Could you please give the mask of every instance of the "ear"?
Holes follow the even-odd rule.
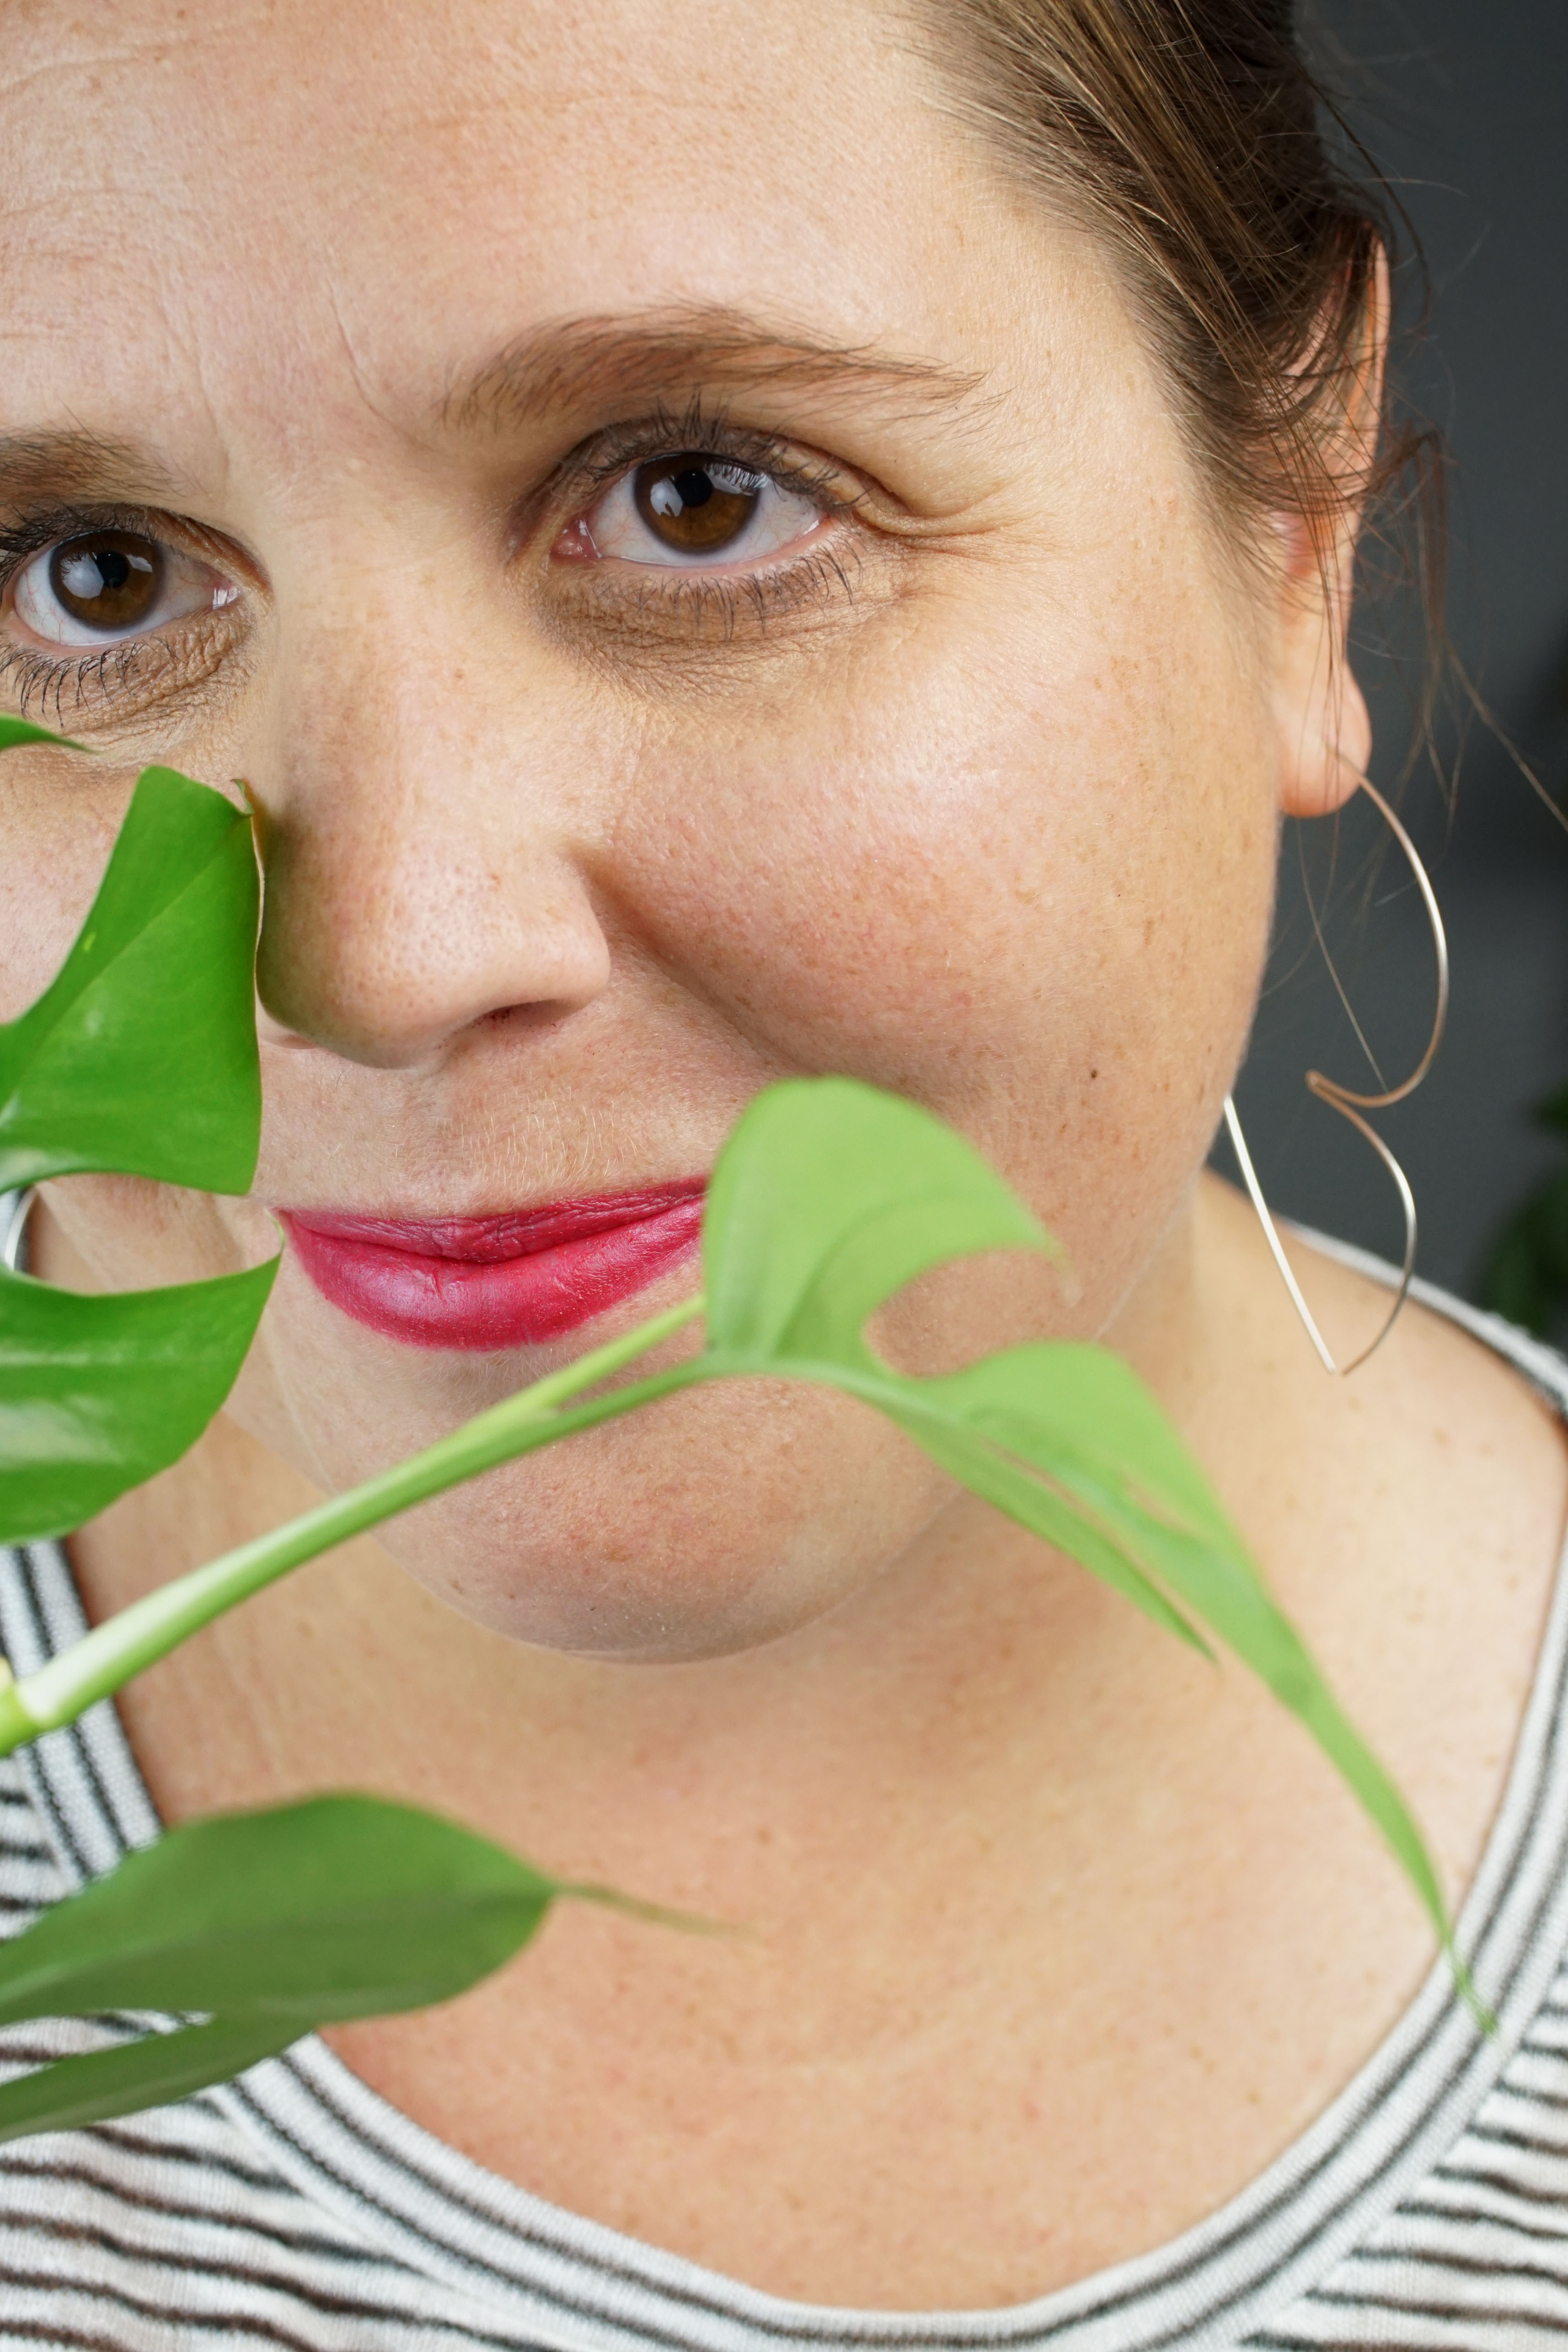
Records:
[[[1343,496],[1319,517],[1288,516],[1278,519],[1282,551],[1275,657],[1274,698],[1281,811],[1299,817],[1327,815],[1343,805],[1356,789],[1371,755],[1371,726],[1365,700],[1348,664],[1348,636],[1354,587],[1354,560],[1364,500],[1363,489],[1375,454],[1388,328],[1389,289],[1386,257],[1380,254],[1366,322],[1364,349],[1342,426],[1324,456],[1327,478],[1344,486]]]

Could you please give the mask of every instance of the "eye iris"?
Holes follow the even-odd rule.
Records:
[[[59,604],[75,620],[107,632],[121,632],[142,624],[156,605],[162,583],[163,559],[157,543],[128,533],[108,531],[63,542],[52,554],[49,566],[49,585]]]
[[[684,553],[709,553],[722,551],[739,539],[757,509],[763,487],[762,478],[735,465],[699,455],[685,454],[643,466],[635,476],[634,495],[640,515],[657,539],[674,551]]]

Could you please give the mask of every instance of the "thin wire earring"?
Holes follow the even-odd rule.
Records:
[[[0,1234],[0,1265],[12,1273],[20,1272],[20,1263],[27,1219],[38,1197],[36,1189],[29,1188],[9,1197],[7,1218]]]
[[[1416,1208],[1409,1182],[1397,1159],[1362,1114],[1392,1107],[1410,1096],[1427,1076],[1445,1031],[1449,994],[1449,958],[1445,929],[1429,877],[1405,825],[1380,793],[1364,775],[1358,784],[1383,814],[1406,858],[1422,897],[1431,928],[1437,961],[1437,991],[1434,1022],[1427,1045],[1413,1073],[1399,1086],[1375,1096],[1354,1092],[1314,1069],[1306,1073],[1306,1087],[1351,1123],[1376,1152],[1393,1180],[1405,1217],[1406,1239],[1402,1272],[1390,1312],[1370,1344],[1343,1367],[1335,1362],[1290,1265],[1257,1175],[1232,1097],[1228,1095],[1224,1107],[1226,1124],[1247,1189],[1285,1287],[1322,1362],[1328,1373],[1343,1378],[1365,1362],[1387,1337],[1406,1300],[1414,1271],[1417,1237]]]

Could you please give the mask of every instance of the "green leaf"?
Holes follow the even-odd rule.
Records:
[[[852,1391],[891,1418],[955,1479],[1103,1580],[1165,1629],[1209,1659],[1214,1655],[1207,1643],[1138,1564],[1126,1541],[1041,1478],[1030,1466],[1010,1456],[968,1423],[960,1409],[911,1393],[912,1385],[897,1375],[857,1379]],[[850,1374],[832,1381],[848,1387]]]
[[[1439,1884],[1418,1832],[1396,1787],[1344,1716],[1306,1646],[1271,1597],[1207,1482],[1154,1398],[1124,1362],[1090,1342],[1037,1343],[1003,1351],[950,1376],[922,1380],[900,1373],[873,1355],[862,1328],[868,1316],[911,1276],[948,1258],[998,1246],[1051,1246],[1029,1213],[968,1144],[915,1105],[840,1078],[786,1082],[758,1097],[737,1125],[716,1168],[705,1226],[710,1353],[698,1363],[703,1377],[754,1372],[839,1387],[883,1411],[952,1475],[1125,1595],[1168,1630],[1203,1649],[1199,1625],[1228,1645],[1300,1719],[1385,1836],[1446,1944],[1452,1939]]]
[[[1497,1236],[1482,1279],[1483,1304],[1515,1323],[1546,1337],[1568,1297],[1568,1171],[1560,1171],[1526,1197]]]
[[[0,1544],[70,1532],[132,1486],[172,1464],[195,1441],[225,1399],[249,1347],[277,1271],[277,1260],[254,1269],[190,1285],[131,1294],[81,1297],[47,1286],[0,1267]]]
[[[21,1187],[46,1176],[89,1170],[131,1173],[214,1192],[244,1192],[254,1174],[260,1123],[260,1085],[254,1016],[253,971],[260,889],[248,815],[221,795],[168,769],[143,771],[89,915],[66,962],[45,994],[16,1021],[0,1028],[0,1190]]]
[[[1121,1357],[1092,1342],[1032,1343],[1000,1352],[958,1372],[916,1384],[922,1396],[959,1412],[969,1425],[1082,1494],[1098,1507],[1138,1516],[1139,1498],[1202,1537],[1240,1572],[1256,1581],[1257,1572],[1207,1481],[1150,1391]]]
[[[1204,1626],[1241,1657],[1305,1726],[1387,1839],[1451,1951],[1451,1937],[1435,1871],[1399,1794],[1338,1706],[1309,1652],[1270,1595],[1201,1472],[1130,1367],[1089,1342],[1032,1343],[938,1379],[915,1380],[882,1362],[864,1338],[863,1322],[906,1281],[948,1257],[995,1247],[1051,1248],[1040,1227],[968,1145],[915,1106],[844,1079],[790,1082],[757,1098],[720,1156],[705,1224],[710,1346],[624,1390],[603,1391],[601,1382],[696,1309],[693,1301],[545,1379],[387,1474],[139,1602],[3,1696],[6,1748],[66,1720],[237,1600],[325,1548],[497,1463],[699,1381],[744,1375],[795,1379],[841,1389],[889,1415],[953,1475],[1202,1649]],[[265,2001],[307,2018],[366,2014],[447,1997],[523,1942],[555,1890],[494,1849],[437,1823],[434,1833],[480,1855],[478,1885],[377,1878],[357,1894],[356,1854],[378,1867],[374,1843],[352,1838],[323,1879],[313,1857],[331,1847],[311,1829],[274,1885],[261,1849],[239,1871],[266,1916],[222,1908],[193,1943],[206,1871],[158,1885],[173,1927],[160,1937],[152,1907],[99,1979],[97,1939],[47,1981],[46,1921],[0,1959],[0,2021],[68,2006],[199,2009],[231,2015]],[[124,1901],[172,1865],[158,1848],[69,1906]],[[176,1839],[241,1834],[232,1822],[174,1833]],[[396,1924],[396,1959],[377,1958]]]
[[[422,2007],[462,1992],[527,1944],[560,1887],[477,1834],[412,1807],[364,1796],[339,1795],[185,1823],[49,1911],[0,1949],[0,2022],[115,2009],[196,2011],[287,2026],[289,2038],[317,2024]]]
[[[1222,1640],[1306,1726],[1390,1843],[1441,1934],[1448,1933],[1442,1894],[1418,1834],[1392,1782],[1341,1711],[1300,1635],[1269,1593],[1244,1547],[1154,1401],[1127,1366],[1103,1349],[1039,1347],[1010,1351],[924,1389],[938,1389],[977,1426],[1070,1492],[1158,1584]]]
[[[529,1941],[557,1895],[577,1896],[657,1924],[703,1929],[712,1924],[663,1911],[597,1886],[560,1885],[476,1834],[411,1806],[362,1796],[340,1795],[185,1823],[57,1905],[0,1949],[0,2024],[115,2010],[209,2013],[211,2022],[53,2063],[0,2088],[0,2142],[32,2133],[75,2127],[174,2100],[230,2078],[322,2024],[419,2008],[454,1997],[509,1959]]]
[[[19,717],[0,715],[0,751],[34,744],[50,745],[77,751],[89,751],[91,747],[58,734]]]
[[[230,2079],[266,2058],[277,2054],[299,2036],[297,2029],[272,2020],[219,2020],[172,2033],[152,2032],[120,2046],[58,2060],[0,2086],[0,2143],[42,2132],[76,2129],[176,2100]]]
[[[705,1210],[704,1245],[709,1345],[716,1354],[763,1358],[776,1355],[862,1365],[874,1361],[861,1335],[868,1315],[915,1276],[947,1260],[1004,1246],[1055,1254],[1055,1245],[1006,1184],[962,1139],[919,1107],[848,1078],[782,1081],[758,1096],[743,1115],[716,1162]]]
[[[1188,1461],[1175,1479],[1154,1476],[1158,1449],[1178,1443],[1167,1430],[1145,1470],[1130,1475],[1118,1454],[1134,1449],[1137,1430],[1158,1410],[1128,1367],[1103,1351],[1067,1343],[1011,1350],[937,1382],[891,1375],[883,1396],[873,1382],[853,1384],[957,1478],[1124,1593],[1157,1622],[1203,1648],[1190,1621],[1207,1626],[1301,1720],[1387,1841],[1442,1938],[1450,1933],[1440,1885],[1416,1825],[1392,1780],[1341,1709],[1304,1643],[1263,1585],[1243,1547],[1207,1496],[1198,1510],[1184,1509],[1184,1491],[1195,1474]],[[1085,1371],[1101,1405],[1110,1443],[1097,1449],[1073,1444],[1070,1416],[1058,1414],[1051,1387]],[[999,1478],[991,1448],[998,1444],[1039,1475]]]
[[[140,779],[91,909],[66,962],[43,997],[0,1033],[0,1190],[82,1170],[112,1171],[218,1191],[243,1192],[253,1176],[261,1121],[253,974],[259,888],[248,817],[221,795],[167,769],[148,769]],[[79,1297],[0,1270],[0,1541],[67,1532],[180,1456],[204,1428],[229,1392],[267,1301],[274,1265],[179,1287],[108,1297]],[[0,749],[25,740],[59,740],[21,720],[0,725]]]

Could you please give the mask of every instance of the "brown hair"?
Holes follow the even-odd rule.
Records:
[[[1375,319],[1380,257],[1392,247],[1393,211],[1373,173],[1354,179],[1330,145],[1369,163],[1321,89],[1298,45],[1290,0],[914,0],[914,12],[963,116],[981,130],[1015,174],[1055,198],[1107,240],[1166,370],[1185,430],[1231,515],[1298,514],[1314,528],[1340,513],[1346,499],[1371,499],[1381,509],[1380,547],[1411,524],[1414,562],[1431,623],[1441,609],[1441,461],[1434,435],[1399,418],[1388,391],[1375,443],[1347,462],[1345,424],[1362,385]]]

